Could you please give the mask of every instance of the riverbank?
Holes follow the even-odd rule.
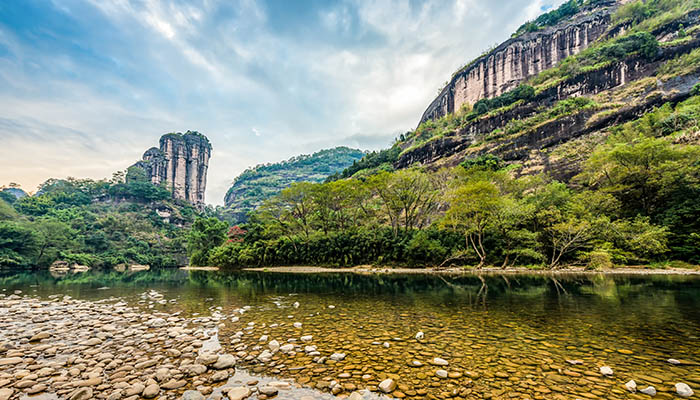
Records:
[[[630,267],[609,269],[594,270],[572,267],[556,269],[500,268],[483,268],[479,269],[467,268],[417,268],[395,267],[379,267],[365,265],[353,267],[344,267],[292,266],[243,268],[244,271],[280,273],[301,273],[305,274],[328,273],[384,274],[424,274],[447,275],[471,275],[478,274],[501,275],[505,274],[512,275],[530,274],[543,275],[648,275],[700,275],[700,269],[668,268],[634,268]]]
[[[48,299],[30,296],[17,291],[10,295],[0,294],[0,400],[32,398],[47,400],[59,399],[84,400],[95,398],[113,400],[147,398],[196,400],[229,398],[239,400],[249,397],[260,399],[270,398],[311,400],[324,398],[324,394],[297,384],[291,379],[256,376],[235,367],[249,354],[242,350],[234,354],[226,353],[218,339],[218,331],[226,322],[238,322],[238,317],[224,315],[216,311],[210,315],[197,317],[183,317],[180,312],[149,312],[115,298],[95,302],[78,300],[64,295],[51,295]],[[144,292],[142,304],[152,305],[163,301],[163,296],[153,290]],[[242,314],[245,309],[233,311]]]

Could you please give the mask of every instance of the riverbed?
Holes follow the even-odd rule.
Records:
[[[679,398],[677,384],[684,384],[697,392],[700,380],[700,278],[694,275],[524,274],[393,274],[245,272],[158,270],[132,273],[94,272],[58,276],[42,273],[5,273],[0,276],[0,360],[0,386],[0,394],[12,392],[12,398],[29,398],[29,391],[43,398],[69,398],[89,393],[91,398],[138,398],[142,395],[174,399],[201,394],[205,399],[247,395],[251,398],[309,399],[338,397],[432,399],[635,399],[652,398],[641,392],[653,387],[655,398]]]

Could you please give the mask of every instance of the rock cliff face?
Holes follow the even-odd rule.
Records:
[[[174,198],[188,201],[195,206],[202,207],[205,203],[205,196],[207,169],[212,147],[205,135],[194,131],[188,131],[184,133],[170,133],[163,135],[160,139],[159,148],[153,147],[149,149],[144,153],[142,160],[133,165],[144,169],[148,177],[153,184],[165,183],[166,188],[172,191]]]
[[[514,88],[520,83],[544,70],[549,69],[568,56],[579,53],[605,33],[617,4],[615,0],[598,4],[595,8],[585,10],[571,20],[540,31],[525,34],[508,40],[486,54],[478,58],[454,75],[447,85],[433,101],[422,115],[420,122],[439,118],[460,108],[465,103],[472,105],[480,99],[492,98]]]

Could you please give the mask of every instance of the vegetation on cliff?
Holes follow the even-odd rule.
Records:
[[[169,191],[146,180],[145,175],[139,168],[132,168],[127,172],[116,173],[110,181],[68,178],[63,180],[51,179],[41,185],[36,195],[19,198],[11,204],[0,198],[0,267],[46,267],[59,260],[95,267],[108,267],[122,263],[147,264],[153,266],[177,266],[186,262],[185,241],[183,226],[193,221],[197,211],[186,202],[173,200]]]
[[[246,170],[235,178],[225,197],[225,204],[228,209],[224,214],[226,218],[236,222],[242,222],[246,220],[247,214],[265,201],[293,183],[298,182],[323,182],[327,177],[342,171],[351,166],[365,155],[363,151],[346,147],[337,147],[335,148],[322,150],[310,155],[299,155],[283,162],[259,165]]]

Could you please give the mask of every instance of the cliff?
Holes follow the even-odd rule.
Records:
[[[184,200],[196,206],[201,207],[205,205],[205,193],[208,164],[212,148],[207,137],[195,131],[188,131],[184,133],[170,133],[163,135],[160,139],[159,148],[153,147],[147,150],[144,154],[142,160],[132,165],[144,170],[149,180],[156,185],[164,184],[167,189],[172,192],[173,198]]]
[[[467,99],[452,94],[469,73],[458,73],[442,95],[444,108],[431,107],[416,130],[408,133],[394,146],[397,154],[392,163],[398,169],[419,165],[431,169],[455,166],[468,159],[490,154],[508,163],[522,165],[518,173],[531,174],[544,172],[564,182],[579,171],[580,164],[597,145],[605,142],[607,136],[625,122],[634,120],[665,104],[672,105],[698,93],[700,85],[700,9],[690,1],[650,11],[648,16],[636,16],[626,19],[604,8],[584,13],[568,22],[537,32],[543,42],[547,33],[566,31],[576,24],[581,31],[595,32],[599,39],[589,43],[588,48],[566,58],[554,66],[524,80],[514,89],[512,84],[502,80],[493,93],[504,92],[487,100],[480,100],[473,109],[465,108],[452,112],[454,99]],[[500,49],[507,49],[528,38],[527,34],[510,40],[477,61],[475,65],[496,57]],[[595,26],[603,27],[593,21],[610,21],[602,33]],[[465,69],[475,71],[476,65]],[[626,4],[618,8],[625,11]]]
[[[566,57],[577,54],[586,49],[606,32],[611,20],[611,15],[617,7],[617,1],[597,1],[594,6],[587,6],[570,19],[553,26],[534,32],[526,33],[508,40],[475,60],[454,74],[449,82],[427,108],[420,119],[420,123],[445,116],[458,110],[465,104],[472,105],[481,99],[494,97],[514,88],[523,81],[555,66]]]

